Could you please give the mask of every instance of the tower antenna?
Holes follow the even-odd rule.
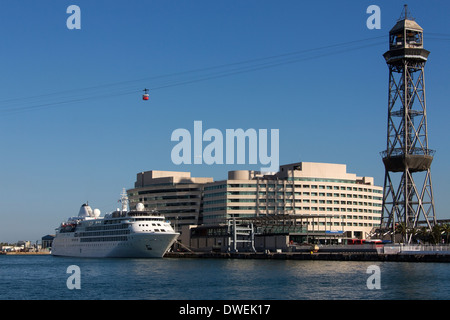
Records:
[[[408,5],[406,4],[404,4],[404,7],[401,14],[399,19],[398,20],[398,21],[402,20],[406,20],[406,19],[410,20],[414,20],[415,19],[411,16],[411,12],[408,9]]]

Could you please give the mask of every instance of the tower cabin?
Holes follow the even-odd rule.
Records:
[[[399,20],[394,27],[390,30],[389,34],[390,40],[389,45],[389,49],[392,50],[406,48],[423,48],[423,30],[415,21],[410,18],[404,18],[406,19]]]
[[[406,4],[403,12],[404,12],[393,28],[389,31],[389,50],[384,55],[387,63],[395,66],[404,64],[405,58],[411,62],[421,63],[427,60],[430,51],[425,50],[423,46],[423,29],[413,18],[408,16],[408,10]]]

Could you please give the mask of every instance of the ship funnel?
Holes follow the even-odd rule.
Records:
[[[78,216],[79,217],[91,217],[93,214],[91,207],[87,204],[83,204],[80,209]]]

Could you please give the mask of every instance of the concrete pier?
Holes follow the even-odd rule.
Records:
[[[47,255],[52,254],[48,251],[32,252],[16,252],[12,251],[14,252],[0,252],[0,255]]]
[[[338,261],[374,261],[411,262],[450,262],[450,254],[438,253],[406,253],[388,254],[372,252],[319,252],[315,253],[305,252],[259,253],[242,252],[232,253],[210,252],[169,252],[165,254],[164,258],[178,258],[231,259],[268,259],[291,260],[315,260]]]

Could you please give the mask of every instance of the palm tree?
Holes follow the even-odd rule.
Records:
[[[439,244],[440,242],[442,231],[442,226],[438,224],[437,224],[433,226],[431,230],[431,239],[433,242],[433,244]]]
[[[419,230],[417,227],[411,227],[409,228],[408,229],[408,234],[411,240],[411,243],[416,240],[416,236]]]
[[[446,224],[442,224],[442,233],[443,231],[446,235],[446,241],[447,245],[449,243],[450,231],[450,224],[448,223],[444,223]]]
[[[422,240],[424,243],[428,240],[429,236],[429,232],[427,228],[428,227],[423,226],[419,228],[417,232],[418,238]]]
[[[395,233],[403,235],[402,236],[403,243],[404,242],[406,242],[407,238],[406,240],[407,228],[406,223],[402,222],[401,222],[397,224],[395,228]]]

